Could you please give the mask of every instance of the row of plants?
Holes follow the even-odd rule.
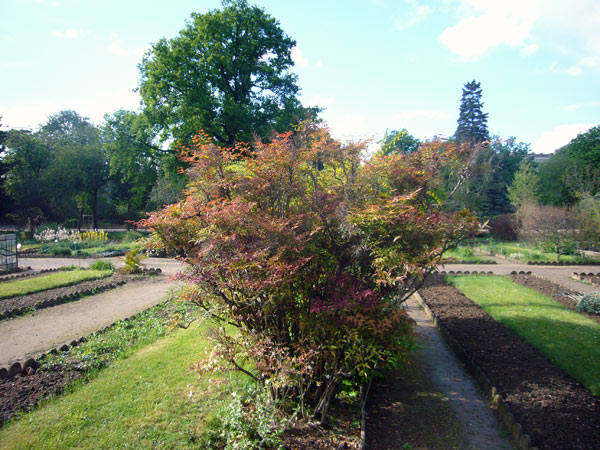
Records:
[[[55,256],[88,256],[101,253],[114,252],[124,252],[130,249],[143,247],[141,241],[144,235],[136,231],[114,232],[107,232],[103,230],[93,230],[81,232],[75,229],[68,229],[56,224],[50,224],[40,228],[29,240],[22,240],[21,251],[29,250],[42,254],[47,254]]]
[[[303,123],[295,132],[275,136],[269,144],[255,142],[251,148],[240,144],[232,148],[219,148],[203,135],[196,138],[192,147],[183,150],[190,180],[184,200],[150,217],[141,225],[153,229],[160,249],[180,256],[190,268],[179,277],[195,286],[186,298],[236,330],[232,335],[225,326],[215,333],[213,351],[195,365],[199,373],[230,369],[244,373],[256,384],[268,406],[326,423],[332,402],[347,384],[356,390],[381,371],[404,364],[411,345],[412,323],[400,305],[420,286],[424,277],[438,266],[444,253],[479,228],[474,216],[465,211],[446,214],[439,187],[443,179],[438,169],[443,166],[463,180],[476,147],[457,147],[451,143],[436,141],[423,144],[417,153],[380,155],[364,160],[364,143],[343,145],[331,139],[326,129],[313,123]]]
[[[580,251],[575,243],[566,241],[561,246],[559,255],[557,256],[555,245],[549,242],[543,243],[533,243],[517,241],[501,241],[490,238],[481,238],[469,241],[469,246],[463,247],[467,252],[469,248],[478,250],[485,254],[493,256],[497,255],[525,263],[552,263],[557,261],[580,264],[597,264],[600,259],[587,256]]]

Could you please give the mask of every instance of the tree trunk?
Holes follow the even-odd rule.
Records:
[[[93,229],[98,229],[98,219],[97,215],[98,203],[98,191],[95,191],[92,195],[92,201]]]

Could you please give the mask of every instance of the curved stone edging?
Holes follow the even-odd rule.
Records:
[[[520,423],[516,422],[514,416],[495,387],[491,383],[485,374],[474,362],[455,339],[451,335],[443,324],[438,322],[437,318],[430,309],[419,294],[415,292],[414,297],[438,330],[445,341],[463,363],[491,404],[495,407],[508,431],[520,450],[538,450],[530,445],[531,440],[529,435],[524,432]]]
[[[38,276],[45,273],[57,272],[61,270],[60,268],[54,268],[52,269],[44,269],[38,270],[33,273],[24,273],[14,274],[0,278],[0,283],[4,282],[13,281],[16,279],[29,278]],[[30,265],[27,270],[32,270]],[[82,268],[83,271],[87,268]]]

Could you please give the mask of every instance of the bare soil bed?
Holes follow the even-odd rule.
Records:
[[[523,431],[531,436],[531,446],[541,449],[585,449],[596,448],[600,439],[600,401],[592,393],[559,369],[528,344],[490,316],[479,306],[474,303],[455,288],[444,284],[442,276],[434,276],[420,292],[421,296],[438,319],[439,323],[456,341],[496,388],[515,417],[515,421],[523,425]]]
[[[66,386],[70,384],[82,376],[82,373],[75,370],[63,368],[65,369],[58,371],[39,371],[33,374],[24,376],[19,375],[11,379],[0,381],[0,423],[9,419],[21,411],[25,412],[30,410],[39,403],[42,399],[51,395],[56,395],[62,393]]]

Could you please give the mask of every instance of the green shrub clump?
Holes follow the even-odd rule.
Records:
[[[50,250],[50,254],[54,256],[69,256],[73,253],[72,252],[70,248],[65,246],[55,246],[57,247],[52,247]]]
[[[582,297],[577,306],[577,310],[585,312],[591,314],[600,315],[600,292],[593,292]]]
[[[110,261],[102,260],[98,260],[89,266],[93,270],[114,270],[114,266]]]

